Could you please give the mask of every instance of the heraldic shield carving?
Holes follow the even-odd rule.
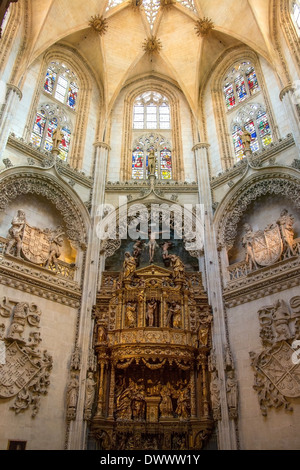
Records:
[[[276,262],[280,257],[282,253],[283,247],[279,226],[276,223],[276,225],[268,227],[263,231],[258,231],[254,233],[253,242],[253,253],[256,263],[262,266],[267,266]]]
[[[40,345],[42,341],[41,334],[39,330],[40,326],[41,311],[37,305],[32,303],[14,301],[5,297],[0,300],[0,318],[2,322],[0,330],[0,399],[8,399],[15,398],[10,408],[17,414],[31,408],[33,418],[39,411],[41,396],[46,395],[50,380],[49,381],[53,361],[52,356],[45,350],[40,349]]]
[[[28,223],[26,223],[24,229],[22,241],[22,252],[25,258],[29,261],[36,264],[43,264],[47,261],[50,249],[51,242],[50,235],[49,231],[41,230],[35,227],[31,227]]]
[[[260,335],[264,349],[261,353],[250,352],[251,364],[255,371],[255,379],[253,388],[257,391],[260,406],[263,416],[267,416],[267,409],[271,407],[277,408],[284,406],[287,410],[292,411],[291,405],[287,399],[300,397],[300,362],[295,351],[294,347],[300,338],[300,296],[291,298],[289,306],[285,301],[281,300],[276,301],[273,305],[263,307],[258,312],[261,328]]]

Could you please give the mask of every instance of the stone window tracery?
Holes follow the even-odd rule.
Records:
[[[134,103],[133,112],[133,129],[170,129],[170,110],[169,103],[166,97],[157,92],[148,91],[137,97]]]
[[[151,150],[153,150],[156,158],[156,165],[155,176],[159,179],[172,179],[172,155],[170,142],[161,135],[152,133],[153,134],[141,136],[134,141],[132,156],[132,179],[143,179],[147,178],[149,172],[148,167],[148,156]]]
[[[77,98],[79,89],[78,80],[74,72],[69,69],[65,64],[53,61],[50,64],[47,70],[44,82],[43,88],[45,92],[60,102],[66,104],[69,108],[73,109],[77,108],[76,107]]]
[[[300,4],[299,0],[297,0],[292,3],[292,11],[291,15],[294,23],[297,28],[298,35],[300,32]]]

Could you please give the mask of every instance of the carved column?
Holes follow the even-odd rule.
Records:
[[[13,117],[17,114],[16,110],[18,106],[18,101],[22,100],[22,93],[20,89],[16,86],[8,83],[7,86],[7,90],[5,102],[3,106],[2,112],[0,114],[0,160],[2,160],[3,153],[5,149],[9,135],[12,130]]]
[[[112,362],[111,367],[110,383],[109,396],[109,406],[108,417],[109,419],[113,419],[114,405],[114,399],[115,381],[115,367],[113,363]]]
[[[210,184],[209,165],[209,156],[208,154],[209,144],[204,142],[200,142],[193,147],[195,156],[199,194],[199,202],[204,205],[204,242],[205,264],[207,280],[207,287],[209,302],[212,307],[213,313],[213,343],[216,353],[216,360],[221,383],[220,392],[222,419],[218,424],[219,428],[219,448],[223,450],[237,449],[236,433],[228,414],[224,367],[223,347],[226,343],[226,335],[225,316],[222,293],[222,287],[217,247],[215,230],[213,222],[212,199]]]
[[[102,416],[103,414],[103,407],[104,387],[104,373],[105,363],[102,361],[100,361],[99,366],[100,366],[99,379],[99,388],[98,392],[97,409],[97,413],[96,411],[97,416]]]
[[[203,358],[201,365],[202,377],[202,393],[203,413],[203,417],[205,418],[209,418],[209,410],[208,389],[208,382],[207,365],[207,361]]]
[[[77,343],[82,352],[82,366],[79,381],[80,385],[77,410],[76,420],[71,422],[69,432],[67,448],[71,450],[80,450],[85,448],[87,427],[87,423],[84,420],[84,407],[85,387],[83,386],[87,371],[89,350],[92,342],[92,308],[96,303],[97,283],[99,275],[103,271],[103,266],[99,262],[100,242],[96,232],[96,224],[98,223],[97,210],[100,204],[104,203],[107,161],[109,148],[108,144],[98,141],[95,145],[95,150],[94,169],[93,173],[94,177],[94,183],[92,192],[91,223],[87,244],[87,249],[83,274],[82,298],[80,309],[80,321],[78,329],[78,338]]]
[[[195,373],[195,369],[196,368],[192,367],[190,373],[190,385],[191,405],[191,418],[196,418],[197,416],[196,399],[195,380],[196,380]]]
[[[283,103],[285,107],[287,117],[291,126],[291,130],[294,138],[295,143],[298,149],[298,154],[300,154],[300,127],[299,118],[296,107],[296,103],[293,102],[293,94],[294,88],[292,84],[289,84],[282,89],[279,96],[280,99]]]

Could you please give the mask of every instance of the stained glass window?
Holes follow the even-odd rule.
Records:
[[[170,129],[170,109],[168,101],[166,97],[156,92],[145,92],[136,99],[133,108],[133,129]]]
[[[233,142],[236,158],[239,160],[244,158],[244,146],[242,140],[242,126],[251,134],[251,141],[250,145],[252,152],[256,152],[269,145],[272,141],[272,135],[270,126],[266,112],[262,109],[261,105],[255,105],[247,105],[245,110],[242,110],[237,116],[232,128],[232,134]]]
[[[135,179],[144,179],[144,174],[143,155],[143,151],[138,148],[133,151],[132,158],[132,178]]]
[[[137,139],[140,145],[135,145],[132,155],[132,179],[143,179],[147,178],[149,174],[148,167],[148,156],[151,149],[154,150],[156,158],[156,167],[155,176],[159,179],[172,179],[172,153],[170,149],[171,148],[170,143],[162,136],[154,133],[147,136],[143,136]]]
[[[161,179],[171,179],[172,177],[172,170],[171,155],[171,151],[165,148],[160,153],[160,163],[161,175]]]
[[[59,126],[63,135],[61,142],[59,145],[59,157],[63,160],[67,160],[70,144],[71,135],[70,126],[68,123],[68,119],[62,114],[55,116],[55,107],[46,104],[36,115],[30,140],[38,148],[51,152],[53,147],[53,131]]]
[[[52,62],[48,68],[46,74],[44,82],[44,91],[49,94],[62,103],[67,104],[70,108],[75,109],[79,88],[75,74],[64,64],[57,62]]]
[[[243,62],[232,67],[225,77],[223,89],[226,107],[228,111],[233,108],[238,104],[244,101],[256,93],[260,91],[260,89],[258,81],[254,67],[248,62]]]

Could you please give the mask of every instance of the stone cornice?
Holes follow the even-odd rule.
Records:
[[[236,281],[230,282],[224,290],[224,298],[226,306],[231,308],[241,304],[250,302],[256,299],[296,286],[300,285],[300,257],[296,258],[298,259],[277,263],[271,267],[262,268],[257,272],[252,273],[247,276]]]
[[[22,94],[22,90],[21,92],[20,88],[13,84],[9,83],[7,85],[7,91],[9,92],[11,90],[17,94],[19,98],[19,100],[21,100],[23,95]]]
[[[93,146],[97,148],[98,147],[103,148],[107,150],[111,150],[111,148],[108,143],[97,141],[99,142],[96,142],[92,145],[95,145]]]
[[[290,133],[283,139],[279,139],[279,141],[274,143],[270,144],[268,148],[264,149],[260,152],[256,152],[253,154],[253,158],[251,162],[254,167],[256,161],[261,163],[265,162],[276,155],[294,145],[295,145],[293,137]],[[222,185],[245,172],[247,164],[246,159],[244,159],[237,163],[231,168],[215,177],[211,177],[211,186],[212,190],[217,188]]]
[[[106,191],[113,192],[119,192],[117,191],[126,192],[135,192],[150,191],[150,186],[148,180],[138,181],[139,180],[131,181],[121,182],[112,182],[108,181],[106,185]],[[159,190],[167,193],[170,192],[185,192],[198,193],[198,186],[196,182],[189,183],[187,182],[171,181],[167,181],[163,183],[161,182],[155,184],[155,190]]]
[[[80,306],[81,292],[78,283],[60,277],[50,272],[41,273],[42,268],[37,269],[33,266],[29,267],[24,263],[4,258],[6,257],[0,256],[0,284],[30,293],[31,294],[76,308]]]
[[[10,134],[8,141],[8,146],[17,150],[25,154],[25,156],[33,158],[37,161],[36,164],[37,166],[52,155],[48,152],[43,152],[31,144],[26,143],[22,138],[17,138],[14,134]],[[93,178],[90,176],[86,176],[83,172],[79,172],[78,170],[74,169],[64,162],[57,159],[56,165],[57,167],[57,171],[64,177],[69,178],[78,183],[90,189],[93,184]]]
[[[291,84],[289,84],[286,86],[281,90],[279,95],[280,101],[282,101],[285,95],[291,91],[294,91],[294,86]]]
[[[201,149],[203,148],[208,149],[210,146],[210,144],[205,142],[200,142],[196,144],[195,144],[192,149],[192,151],[196,151],[197,149]]]

